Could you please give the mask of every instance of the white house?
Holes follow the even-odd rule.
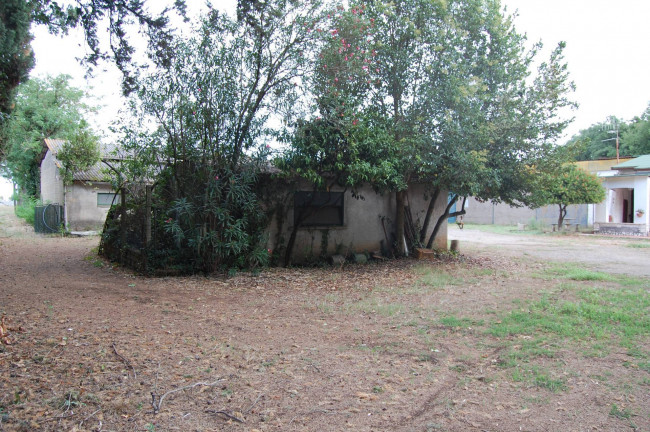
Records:
[[[599,171],[597,175],[602,179],[606,194],[605,202],[594,206],[594,229],[596,233],[620,235],[648,236],[649,230],[650,155],[644,155],[612,166],[610,170]]]

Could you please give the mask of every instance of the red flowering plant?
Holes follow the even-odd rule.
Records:
[[[382,119],[375,115],[368,105],[370,91],[376,83],[376,52],[374,48],[375,24],[366,15],[365,6],[354,3],[347,8],[340,6],[329,12],[326,21],[328,26],[316,31],[321,39],[322,47],[317,56],[309,86],[314,103],[314,118],[299,120],[290,141],[290,146],[278,164],[288,177],[298,175],[312,184],[314,191],[329,191],[335,187],[339,190],[351,190],[355,197],[360,197],[358,190],[363,183],[383,190],[399,176],[387,155],[393,142]],[[298,228],[311,214],[301,213],[296,216],[292,232],[287,243],[284,261],[285,265],[290,264],[292,251]]]
[[[353,3],[347,8],[339,6],[328,14],[326,22],[328,30],[320,32],[323,42],[323,48],[320,52],[314,73],[312,89],[315,95],[317,109],[321,117],[339,123],[355,126],[358,122],[358,112],[362,110],[369,91],[375,80],[373,71],[376,67],[376,51],[374,47],[375,24],[366,15],[364,5]]]

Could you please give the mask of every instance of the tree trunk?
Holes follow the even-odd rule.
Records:
[[[567,210],[567,205],[559,204],[559,208],[558,227],[558,231],[560,231],[563,225],[563,221],[566,216]]]
[[[402,257],[406,255],[406,250],[404,240],[404,234],[405,212],[404,206],[405,204],[405,191],[396,191],[396,215],[395,222],[396,226],[397,256]]]
[[[435,204],[437,200],[440,193],[440,188],[436,188],[433,193],[433,195],[430,200],[422,227],[420,233],[419,240],[422,245],[426,241],[426,236],[432,215],[435,208]]]
[[[298,223],[295,223],[292,230],[287,246],[285,253],[284,260],[284,267],[288,267],[291,263],[291,257],[298,231],[299,225]]]
[[[431,249],[434,241],[442,225],[447,218],[451,217],[460,216],[466,214],[465,208],[466,200],[468,198],[464,197],[463,200],[461,210],[450,214],[450,210],[457,201],[459,196],[455,194],[447,205],[443,214],[439,217],[432,233],[427,243],[427,248]]]

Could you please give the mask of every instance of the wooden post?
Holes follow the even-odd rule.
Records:
[[[126,226],[127,228],[126,213],[126,194],[123,186],[120,190],[121,200],[120,219],[120,264],[124,266],[125,259],[125,255],[127,247],[126,243],[127,233]]]
[[[152,208],[152,185],[146,185],[146,205],[145,228],[145,245],[147,249],[149,248],[151,241],[152,234],[151,230]]]

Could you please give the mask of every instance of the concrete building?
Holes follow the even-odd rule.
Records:
[[[106,171],[108,167],[105,162],[116,157],[110,155],[110,149],[102,148],[102,161],[86,171],[75,173],[73,177],[73,183],[67,186],[63,184],[62,166],[56,156],[65,141],[57,139],[45,139],[46,152],[41,164],[41,200],[47,204],[58,204],[64,206],[69,230],[76,231],[101,230],[110,206],[119,200],[109,182],[109,176]]]
[[[395,193],[378,194],[369,186],[361,187],[356,198],[351,192],[333,189],[329,192],[319,192],[320,196],[314,196],[309,186],[305,184],[288,194],[287,205],[283,217],[274,217],[269,229],[269,248],[274,249],[284,246],[290,235],[301,207],[312,205],[318,207],[314,214],[304,221],[298,230],[293,252],[294,262],[303,262],[310,259],[338,254],[348,255],[354,253],[372,252],[389,250],[396,240],[395,235]],[[423,184],[411,184],[407,193],[407,204],[415,226],[421,226],[429,203],[427,191]],[[429,235],[439,215],[443,214],[446,203],[446,194],[441,194],[435,205],[434,217],[429,227]],[[447,224],[446,220],[438,233],[434,248],[447,250]]]
[[[621,235],[648,236],[649,231],[650,189],[650,155],[645,155],[632,159],[626,160],[614,165],[610,169],[599,171],[598,175],[603,181],[606,192],[606,197],[604,202],[594,206],[595,219],[594,230],[602,234]]]

